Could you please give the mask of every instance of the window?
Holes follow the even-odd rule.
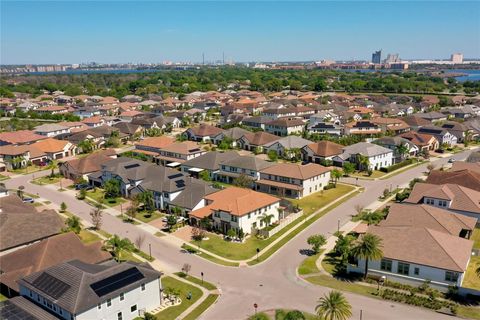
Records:
[[[445,280],[448,281],[452,282],[456,282],[458,279],[459,274],[456,272],[446,271],[445,274]]]
[[[117,315],[117,320],[122,320],[123,319],[122,314],[122,312],[118,312]]]
[[[137,305],[133,305],[132,307],[131,305],[131,311],[132,313],[136,311],[137,311]]]
[[[447,201],[443,200],[439,200],[439,206],[446,207],[447,205]]]
[[[380,269],[386,271],[392,271],[392,262],[391,260],[383,259],[381,261]]]
[[[97,308],[100,310],[102,308],[102,304],[100,303],[98,303]]]
[[[124,293],[120,293],[120,301],[123,301],[124,299]]]
[[[415,275],[419,275],[419,268],[417,267],[414,268],[414,273]]]
[[[248,219],[250,219],[251,215],[251,213],[248,213]]]
[[[425,203],[429,205],[433,205],[434,204],[434,200],[432,199],[426,198]]]
[[[112,305],[111,300],[112,299],[107,299],[107,307],[110,307]]]
[[[409,274],[409,269],[410,265],[408,263],[404,263],[400,262],[398,263],[397,272],[398,274],[407,275]]]
[[[143,282],[141,285],[141,291],[145,291],[145,285]]]

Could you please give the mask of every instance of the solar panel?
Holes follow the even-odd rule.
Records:
[[[125,169],[130,169],[135,168],[140,166],[140,165],[136,163],[134,164],[133,164],[125,166]]]
[[[0,319],[9,320],[36,320],[37,318],[33,316],[24,310],[12,303],[8,300],[5,301],[1,303],[0,304]]]
[[[114,275],[94,283],[90,285],[90,286],[99,297],[103,296],[114,291],[131,284],[139,280],[144,278],[143,274],[135,267],[131,268]]]
[[[60,298],[71,286],[68,284],[47,273],[43,272],[38,278],[34,280],[32,284],[37,288],[55,299]]]
[[[176,174],[168,176],[169,179],[172,180],[176,178],[183,177],[183,174],[179,173],[180,174]]]

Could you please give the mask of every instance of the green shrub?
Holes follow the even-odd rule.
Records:
[[[388,167],[384,167],[380,168],[380,171],[387,173],[394,171],[398,169],[409,165],[413,163],[414,163],[415,159],[406,159],[406,160]]]

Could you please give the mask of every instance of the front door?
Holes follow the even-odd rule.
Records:
[[[225,221],[221,221],[221,229],[224,234],[227,234],[228,230],[232,227],[230,227],[230,223]]]

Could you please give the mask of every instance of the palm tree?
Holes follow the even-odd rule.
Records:
[[[403,161],[405,157],[406,154],[407,156],[409,149],[407,144],[405,144],[401,143],[400,145],[396,146],[396,151],[400,157],[401,160]]]
[[[113,235],[110,239],[107,240],[106,244],[111,252],[112,252],[114,256],[116,261],[119,262],[121,258],[121,252],[124,250],[131,250],[133,247],[133,245],[128,238],[121,238],[117,235]]]
[[[366,278],[368,271],[368,264],[369,260],[378,260],[383,257],[383,253],[381,249],[382,241],[377,235],[367,233],[360,238],[352,249],[352,254],[358,259],[365,259],[365,269],[364,278]]]
[[[267,228],[270,224],[272,219],[273,219],[274,215],[272,214],[265,214],[260,217],[260,221],[266,225]]]
[[[332,290],[327,294],[323,297],[319,299],[319,303],[315,309],[317,314],[321,319],[330,320],[345,320],[352,316],[351,306],[347,300],[342,293],[338,291]]]
[[[331,175],[334,180],[334,183],[335,187],[337,186],[337,182],[342,176],[342,175],[341,171],[337,169],[333,169],[331,172]]]
[[[47,167],[47,169],[51,170],[50,178],[53,178],[55,174],[55,170],[57,167],[57,161],[55,160],[51,160],[53,161],[50,161]]]
[[[368,171],[370,165],[369,158],[366,156],[359,154],[357,160],[358,160],[359,168],[362,171]]]

